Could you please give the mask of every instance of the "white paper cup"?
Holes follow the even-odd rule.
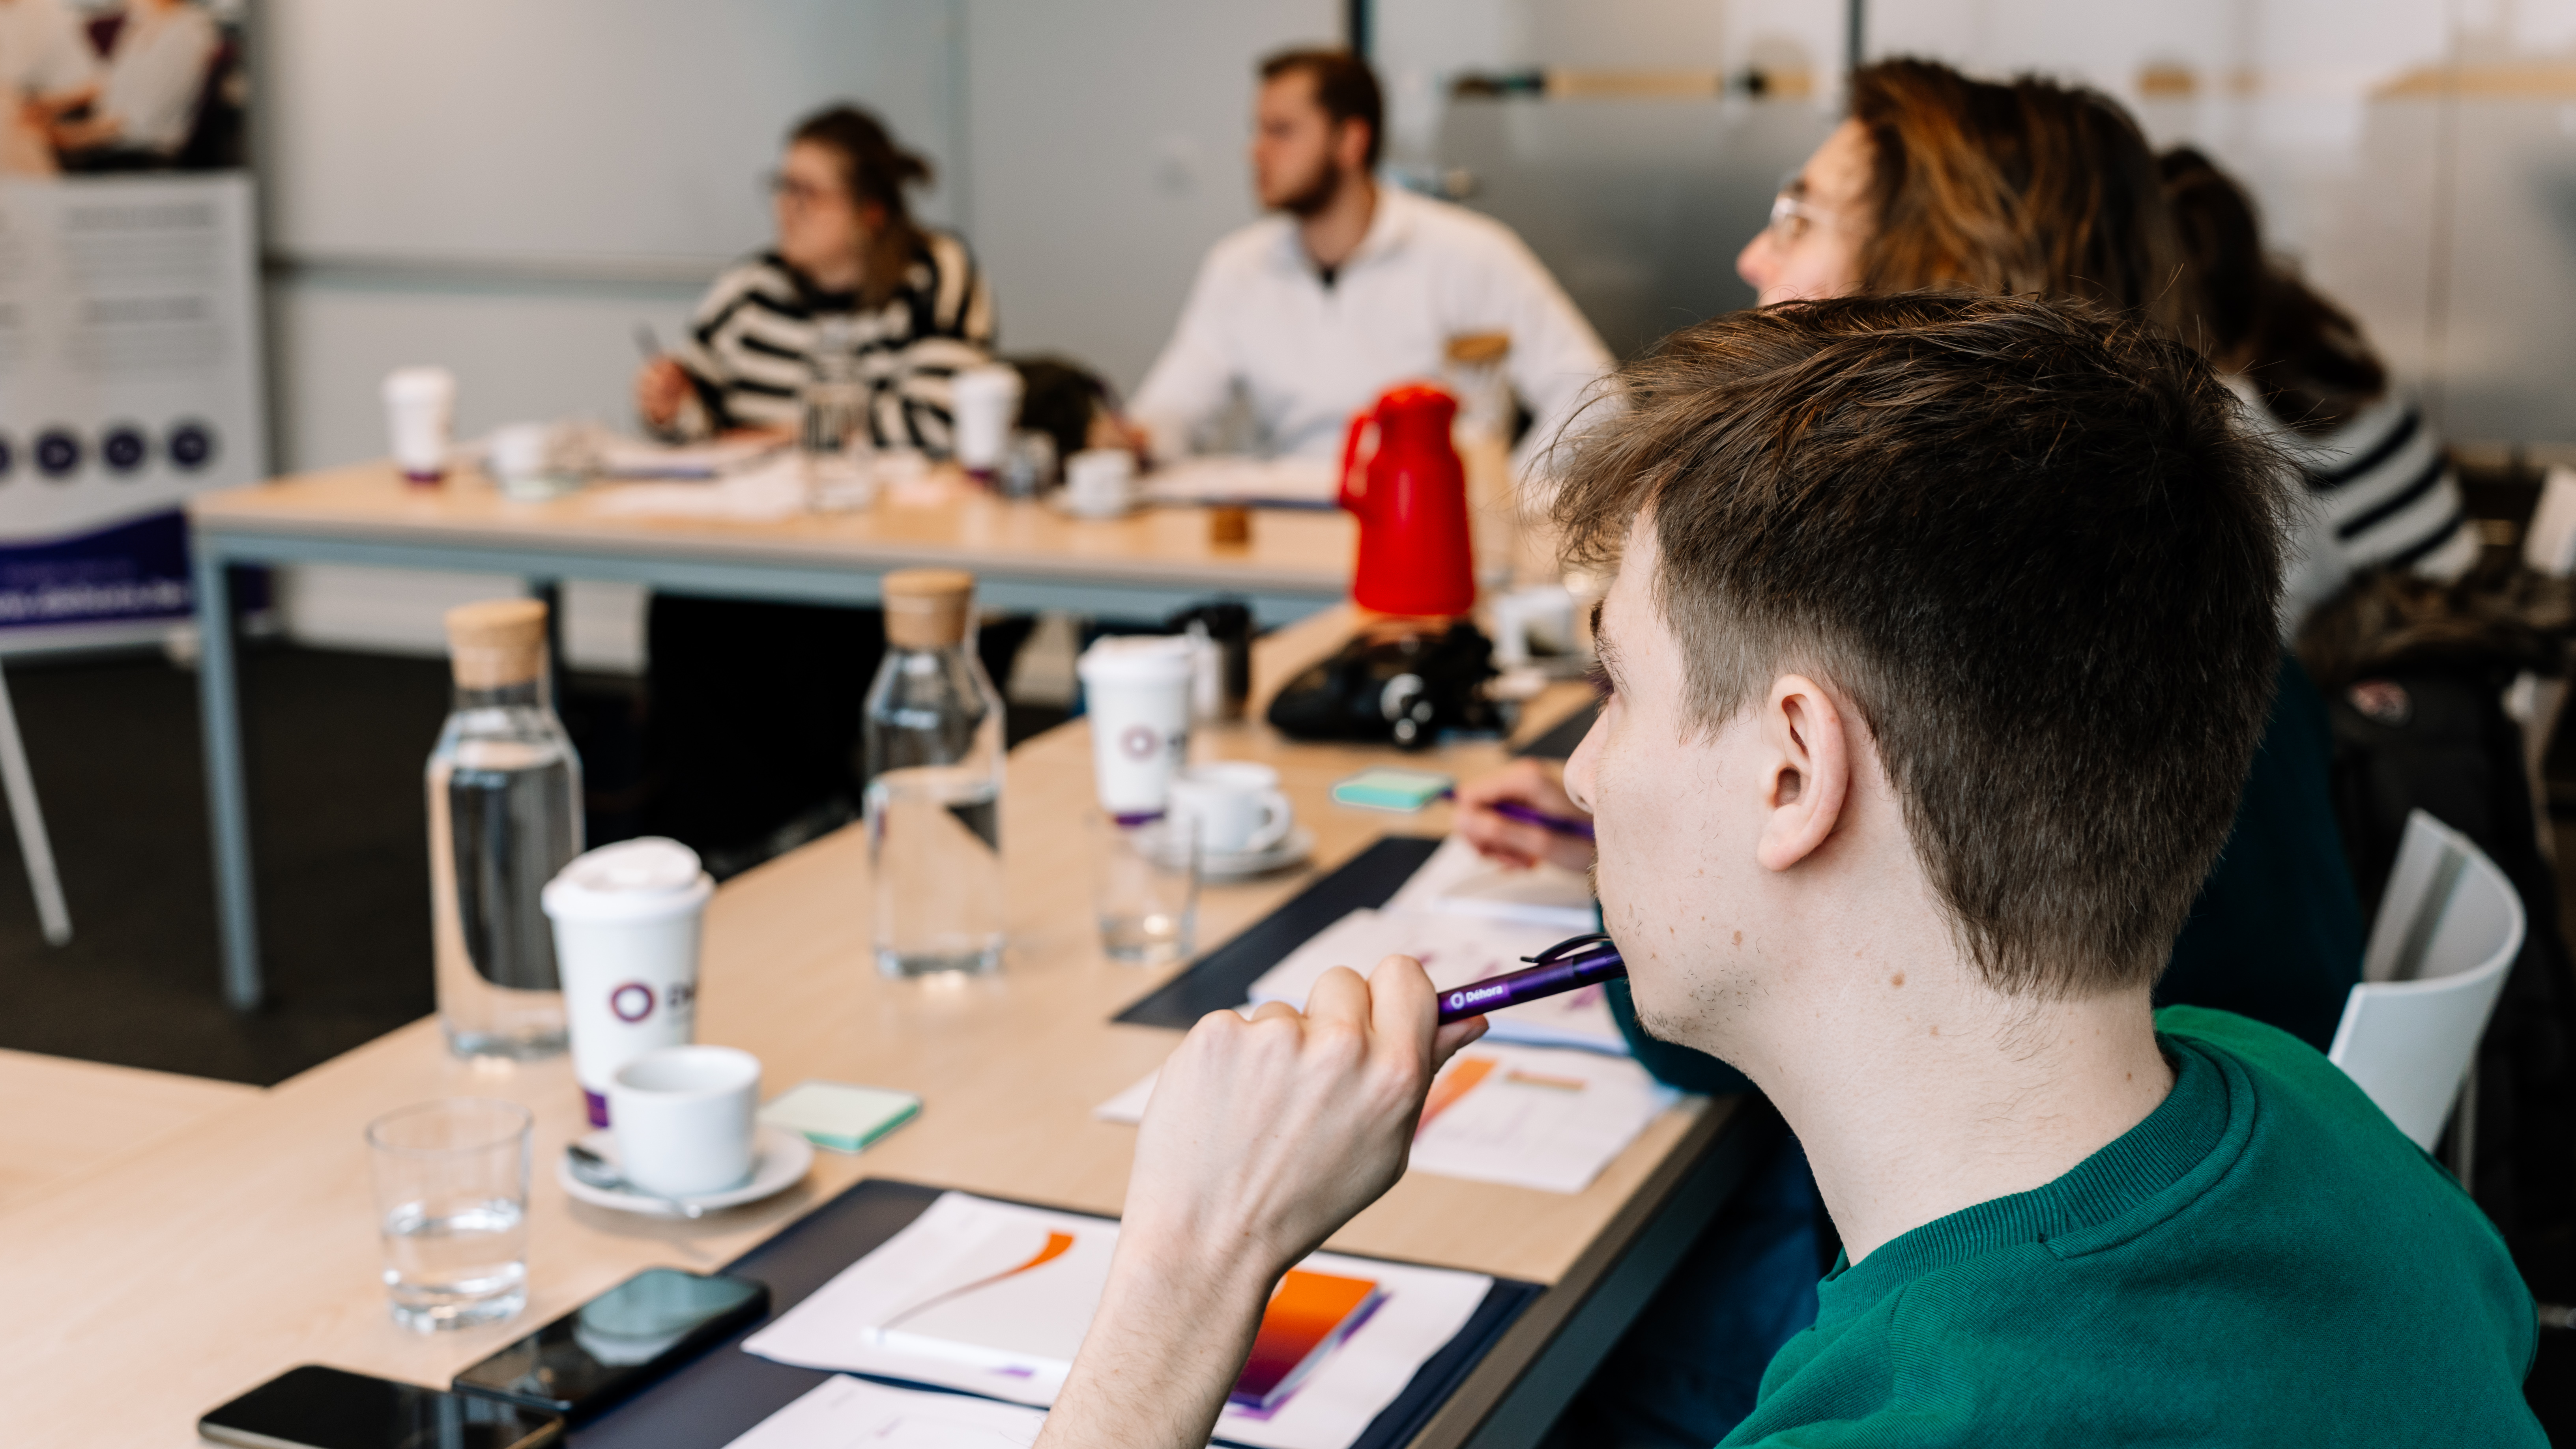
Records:
[[[999,468],[1007,454],[1011,432],[1018,416],[1024,385],[1019,371],[1006,365],[995,364],[960,371],[952,380],[952,410],[955,459],[959,466],[973,473],[990,474]]]
[[[382,386],[389,427],[391,454],[404,475],[415,482],[436,482],[444,477],[452,432],[456,387],[454,374],[439,366],[402,367],[387,375]]]
[[[655,1196],[682,1198],[723,1191],[741,1184],[751,1172],[761,1067],[751,1054],[728,1047],[692,1045],[661,1048],[624,1064],[612,1079],[609,1092],[621,1173],[632,1184]]]
[[[542,904],[551,921],[565,1000],[574,1066],[593,1126],[612,1125],[607,1089],[619,1067],[648,1052],[693,1041],[702,914],[715,886],[693,851],[673,840],[649,837],[604,846],[574,859],[543,889]]]
[[[1270,767],[1252,762],[1219,762],[1184,769],[1172,782],[1168,808],[1172,817],[1194,820],[1198,848],[1210,855],[1240,854],[1268,850],[1284,840],[1294,824],[1293,807],[1278,787],[1278,773]]]
[[[1088,449],[1074,454],[1065,465],[1065,505],[1076,514],[1092,517],[1113,517],[1126,513],[1134,502],[1135,459],[1123,449]]]
[[[1190,728],[1191,656],[1188,640],[1172,636],[1113,636],[1096,641],[1076,662],[1091,726],[1098,798],[1103,809],[1125,821],[1148,819],[1166,809],[1171,781],[1185,762]]]

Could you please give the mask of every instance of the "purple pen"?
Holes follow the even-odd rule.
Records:
[[[1554,815],[1517,801],[1505,800],[1494,802],[1484,807],[1508,818],[1536,826],[1556,834],[1587,840],[1595,839],[1595,829],[1591,821]],[[1455,799],[1455,790],[1446,793]]]
[[[1441,995],[1438,1022],[1446,1023],[1624,977],[1627,967],[1607,934],[1592,933],[1562,941],[1529,958],[1533,966],[1449,990]]]

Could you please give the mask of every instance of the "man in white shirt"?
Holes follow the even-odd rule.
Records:
[[[1375,182],[1383,118],[1380,89],[1365,63],[1345,51],[1301,50],[1274,56],[1262,65],[1251,154],[1257,196],[1274,214],[1219,241],[1203,264],[1172,339],[1130,402],[1149,451],[1164,458],[1184,454],[1240,388],[1258,426],[1260,447],[1273,454],[1333,455],[1352,415],[1397,381],[1441,377],[1452,340],[1498,333],[1509,338],[1506,376],[1535,419],[1524,440],[1524,454],[1544,445],[1613,361],[1592,329],[1517,235],[1491,218]]]

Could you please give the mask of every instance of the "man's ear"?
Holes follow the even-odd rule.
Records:
[[[1766,815],[1757,846],[1757,862],[1768,870],[1786,870],[1810,856],[1833,834],[1848,795],[1851,769],[1850,743],[1836,704],[1821,686],[1804,676],[1788,675],[1774,681],[1761,707],[1760,727],[1765,751],[1762,807]]]

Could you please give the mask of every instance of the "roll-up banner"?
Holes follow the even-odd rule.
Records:
[[[0,31],[0,652],[156,638],[191,611],[184,496],[197,490],[253,482],[264,475],[253,190],[242,156],[240,31],[197,3],[130,0],[127,9],[84,18],[56,0],[0,0],[17,14]]]

